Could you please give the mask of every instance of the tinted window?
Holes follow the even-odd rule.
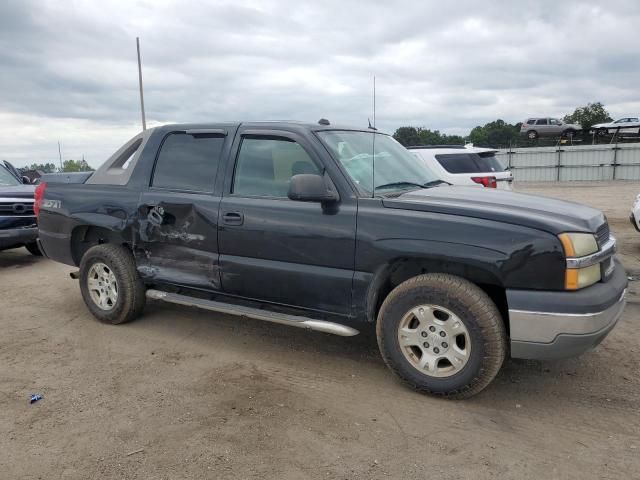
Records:
[[[153,187],[179,190],[212,192],[220,158],[220,155],[224,141],[224,137],[219,135],[190,135],[182,133],[174,133],[167,136],[162,145],[156,164],[153,180]]]
[[[562,123],[559,120],[555,119],[549,119],[549,124],[554,125],[559,125]]]
[[[489,156],[481,156],[475,153],[457,153],[453,154],[441,154],[435,155],[436,159],[445,170],[450,173],[470,173],[497,172],[504,171],[504,167],[493,155]]]
[[[529,125],[531,125],[535,124],[536,120],[534,119],[530,119],[525,122]]]
[[[275,197],[287,197],[291,176],[299,174],[317,174],[321,173],[304,149],[297,143],[284,138],[262,137],[244,137],[242,142],[238,156],[234,178],[233,193],[240,195]]]
[[[536,121],[536,125],[547,125],[547,119],[539,119]]]

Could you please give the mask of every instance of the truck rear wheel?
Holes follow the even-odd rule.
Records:
[[[136,270],[135,261],[130,251],[123,246],[112,244],[102,244],[90,248],[83,256],[80,265],[80,288],[85,303],[93,315],[100,321],[105,323],[118,324],[130,321],[141,315],[145,305],[145,287]]]
[[[485,292],[467,280],[448,274],[425,274],[410,279],[399,285],[385,299],[377,318],[377,338],[382,357],[389,368],[404,382],[416,390],[435,395],[458,399],[470,397],[481,391],[494,379],[502,365],[506,354],[506,331],[499,310]]]

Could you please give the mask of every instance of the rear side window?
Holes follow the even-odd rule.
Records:
[[[455,174],[462,173],[475,173],[498,172],[504,171],[504,167],[493,155],[489,156],[481,156],[475,153],[456,153],[454,154],[441,154],[435,155],[436,159],[447,172]]]
[[[172,133],[165,138],[158,156],[153,177],[152,186],[159,188],[188,191],[209,192],[213,191],[214,182],[220,161],[220,157],[225,138],[224,136],[208,134],[192,135],[184,133]]]
[[[303,148],[297,143],[286,138],[262,137],[244,137],[238,155],[234,178],[233,193],[239,195],[271,197],[287,197],[291,177],[300,174],[321,174],[318,168]]]

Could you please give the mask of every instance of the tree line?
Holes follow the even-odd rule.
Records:
[[[21,173],[29,170],[38,171],[45,173],[77,172],[95,171],[85,160],[76,160],[70,159],[63,161],[62,168],[51,162],[45,163],[33,163],[27,166],[18,169]]]
[[[420,127],[404,126],[396,130],[393,137],[404,146],[427,145],[462,145],[469,142],[477,146],[496,147],[503,147],[518,143],[523,143],[520,133],[521,122],[511,124],[499,119],[481,126],[475,126],[466,137],[458,135],[449,135],[442,133],[438,130],[432,130]],[[594,124],[613,121],[609,113],[601,102],[589,103],[585,106],[576,108],[573,113],[565,115],[562,120],[566,123],[576,123],[581,125],[584,131],[590,129]]]

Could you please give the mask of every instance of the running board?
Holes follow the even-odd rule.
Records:
[[[146,296],[151,299],[160,300],[181,305],[196,307],[220,313],[247,317],[255,319],[317,331],[334,334],[341,336],[352,336],[357,335],[359,331],[350,327],[336,323],[322,320],[313,319],[306,317],[273,312],[265,310],[213,301],[172,293],[151,289],[146,291]]]

